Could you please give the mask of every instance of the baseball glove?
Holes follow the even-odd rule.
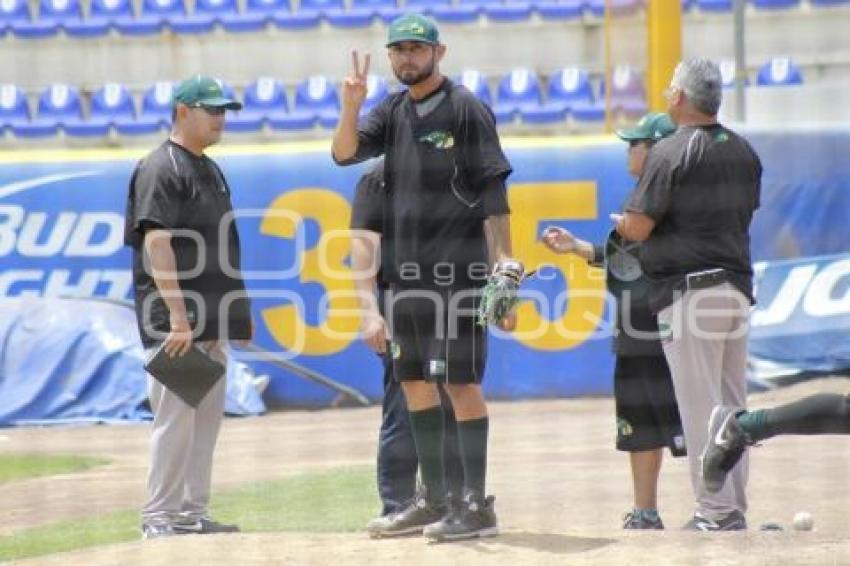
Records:
[[[497,263],[483,288],[477,318],[478,325],[483,326],[490,324],[496,324],[509,314],[519,301],[517,294],[521,283],[533,274],[533,272],[526,273],[523,264],[517,260],[505,260]]]

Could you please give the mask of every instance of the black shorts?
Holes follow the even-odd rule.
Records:
[[[399,381],[423,380],[451,384],[481,383],[484,376],[487,343],[486,328],[476,324],[476,314],[480,296],[480,290],[438,290],[402,289],[394,288],[388,297],[387,307],[391,326],[392,340],[390,348],[395,379]]]
[[[663,356],[617,356],[614,377],[614,388],[617,422],[617,435],[616,446],[618,450],[633,452],[669,447],[673,456],[683,456],[686,452],[681,422],[667,360]]]

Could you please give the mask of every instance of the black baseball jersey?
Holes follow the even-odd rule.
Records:
[[[489,272],[487,246],[482,224],[487,217],[509,213],[504,182],[512,170],[501,149],[492,112],[465,88],[445,79],[441,86],[423,100],[415,101],[406,92],[394,93],[370,112],[358,129],[359,144],[357,154],[343,165],[385,154],[384,174],[387,196],[383,227],[383,265],[387,281],[406,287],[445,287],[465,288],[483,285]]]
[[[636,188],[627,202],[626,210],[646,214],[655,221],[656,225],[650,237],[640,248],[640,259],[643,270],[654,282],[649,304],[656,313],[672,303],[676,292],[685,290],[685,274],[719,267],[729,272],[729,281],[752,301],[752,273],[749,228],[753,213],[759,207],[762,167],[758,156],[746,140],[719,124],[703,126],[684,126],[671,136],[659,141],[650,152]]]
[[[197,156],[169,139],[137,164],[130,182],[125,221],[125,244],[133,248],[133,276],[136,312],[143,345],[150,346],[163,339],[170,329],[168,308],[158,293],[153,279],[144,265],[143,235],[148,229],[160,228],[173,232],[171,241],[189,321],[193,328],[204,327],[195,340],[234,339],[250,339],[250,307],[240,273],[241,265],[238,231],[231,215],[233,210],[228,186],[218,166],[206,156]]]

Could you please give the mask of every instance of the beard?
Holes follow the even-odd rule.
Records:
[[[418,71],[412,70],[401,71],[393,70],[396,77],[401,83],[407,86],[412,86],[420,83],[426,80],[433,74],[435,65],[433,57],[430,62],[424,67]]]

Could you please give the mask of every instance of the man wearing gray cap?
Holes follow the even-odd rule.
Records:
[[[637,186],[629,198],[623,215],[613,215],[618,233],[630,240],[643,242],[640,254],[641,268],[652,281],[649,306],[657,315],[662,344],[670,369],[686,439],[692,487],[696,498],[695,512],[685,529],[704,531],[745,530],[747,463],[745,456],[721,491],[709,492],[701,475],[700,456],[707,441],[707,425],[715,404],[746,408],[746,372],[748,317],[753,298],[749,229],[752,217],[759,204],[762,167],[759,158],[747,141],[716,121],[721,99],[722,80],[717,64],[699,57],[680,62],[665,94],[668,101],[668,112],[679,127],[675,134],[658,142],[650,153]]]
[[[125,225],[125,243],[132,247],[135,305],[141,339],[150,356],[161,347],[170,358],[183,357],[194,347],[226,367],[226,341],[251,338],[250,308],[241,276],[239,241],[232,215],[231,191],[218,165],[204,154],[205,149],[219,141],[223,129],[225,110],[239,110],[242,104],[225,96],[217,80],[197,75],[178,84],[173,95],[173,126],[170,138],[138,163],[130,182]],[[154,416],[147,501],[142,512],[142,538],[239,531],[238,527],[219,523],[207,517],[213,453],[223,415],[226,379],[221,376],[194,408],[176,393],[150,376],[149,397]],[[226,231],[219,228],[225,221],[231,222]]]

